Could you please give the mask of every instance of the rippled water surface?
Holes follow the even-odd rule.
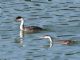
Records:
[[[44,0],[31,0],[33,1],[25,0],[0,0],[0,60],[80,60],[80,44],[79,42],[76,44],[70,46],[68,45],[63,45],[54,43],[52,47],[50,49],[49,45],[49,41],[46,39],[39,40],[39,36],[47,35],[51,35],[54,39],[70,39],[78,41],[80,41],[80,0],[54,0],[50,1]],[[46,29],[48,29],[48,31],[43,31],[38,33],[30,34],[24,34],[23,41],[22,39],[20,43],[19,28],[20,23],[15,21],[15,19],[17,16],[21,16],[24,17],[25,21],[25,25],[29,26],[33,25],[34,26],[38,26],[42,27]]]

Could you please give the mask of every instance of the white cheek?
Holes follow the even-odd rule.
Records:
[[[22,20],[20,19],[16,20],[20,22]]]
[[[18,20],[21,21],[21,19]]]
[[[47,38],[49,37],[44,37]]]

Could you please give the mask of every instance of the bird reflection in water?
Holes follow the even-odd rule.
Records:
[[[22,47],[24,47],[24,38],[23,40],[24,34],[22,30],[20,30],[19,35],[19,39],[15,40],[15,43],[17,43]]]
[[[24,46],[23,41],[23,39],[24,35],[22,30],[20,30],[20,43],[18,43],[22,46]]]

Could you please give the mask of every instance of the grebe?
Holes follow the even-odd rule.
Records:
[[[28,33],[38,32],[42,30],[45,30],[40,27],[36,26],[27,26],[29,27],[24,26],[24,21],[23,17],[19,16],[17,18],[16,16],[16,20],[19,22],[21,22],[20,26],[20,30],[24,31]]]
[[[69,45],[73,43],[74,43],[74,41],[68,40],[56,40],[58,41],[54,41],[54,43],[59,43],[65,45]],[[50,40],[50,44],[52,47],[52,41],[53,41],[51,36],[47,35],[44,36],[39,38],[46,38],[44,39],[48,38]]]

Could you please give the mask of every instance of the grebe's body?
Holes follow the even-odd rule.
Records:
[[[48,38],[50,41],[52,46],[52,41],[55,43],[66,45],[70,45],[74,43],[76,41],[68,40],[52,40],[51,36],[47,35],[44,36],[40,38]]]
[[[38,32],[44,29],[41,28],[36,26],[31,26],[25,27],[24,25],[23,30],[24,31],[28,33]]]
[[[19,22],[21,22],[20,26],[20,30],[21,30],[28,33],[33,33],[38,32],[42,30],[45,30],[40,27],[36,26],[24,26],[24,19],[20,16],[19,16],[15,19]]]

